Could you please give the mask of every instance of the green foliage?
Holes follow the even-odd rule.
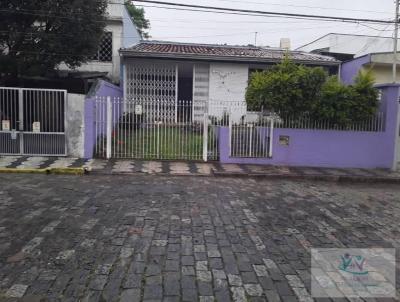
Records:
[[[354,122],[360,122],[365,120],[374,115],[378,108],[378,91],[373,87],[374,83],[374,78],[371,71],[359,72],[354,81],[354,84],[348,86],[341,84],[336,76],[329,78],[322,88],[320,103],[314,114],[316,118],[329,120],[339,125],[345,125]]]
[[[257,110],[262,107],[266,110],[270,110],[284,114],[294,114],[300,112],[309,112],[313,110],[317,104],[323,83],[326,81],[327,74],[321,67],[309,68],[302,65],[295,64],[286,57],[280,64],[276,65],[269,70],[262,72],[255,73],[252,77],[246,93],[246,99],[250,110]]]
[[[130,15],[133,22],[137,28],[142,37],[146,39],[150,38],[149,32],[148,31],[150,28],[150,22],[145,16],[145,12],[143,8],[139,8],[132,4],[131,1],[127,1],[126,0],[125,5]]]
[[[262,109],[278,113],[283,116],[289,116],[293,117],[308,116],[316,120],[328,120],[334,124],[341,125],[347,125],[352,122],[362,121],[372,116],[376,113],[378,106],[378,91],[373,87],[374,79],[371,72],[362,72],[358,74],[353,85],[346,86],[339,82],[336,76],[328,77],[327,73],[321,68],[312,68],[301,65],[297,65],[286,58],[283,62],[264,72],[260,73],[256,73],[252,76],[246,94],[247,103],[250,110],[258,110]]]
[[[73,69],[88,61],[97,50],[106,22],[106,14],[107,0],[88,0],[82,1],[60,0],[31,0],[27,1],[15,0],[0,1],[0,72],[2,76],[9,77],[32,75],[44,75],[55,68],[60,62],[64,62]]]

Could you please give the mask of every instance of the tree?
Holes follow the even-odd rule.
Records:
[[[38,76],[46,75],[62,62],[66,63],[70,68],[75,68],[88,61],[97,50],[106,22],[106,16],[107,0],[88,0],[82,1],[60,0],[5,0],[0,2],[0,72],[3,77]]]
[[[148,31],[150,28],[150,22],[145,16],[145,12],[143,8],[139,8],[132,4],[131,1],[127,1],[126,0],[125,5],[131,18],[133,22],[136,26],[138,30],[142,37],[146,39],[150,38],[149,32]]]

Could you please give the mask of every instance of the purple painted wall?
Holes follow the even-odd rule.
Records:
[[[93,158],[94,152],[94,148],[96,143],[95,124],[95,101],[96,97],[106,97],[110,96],[111,98],[118,97],[122,97],[123,93],[121,88],[105,81],[99,80],[94,89],[89,93],[85,101],[85,131],[84,158],[87,159]],[[105,132],[105,129],[102,130]]]
[[[385,168],[392,169],[396,163],[396,155],[398,128],[398,115],[399,105],[398,101],[399,93],[399,85],[380,85],[383,95],[382,97],[386,103],[386,123],[384,132],[367,132],[345,131],[318,130],[296,129],[275,129],[273,140],[273,154],[272,158],[234,158],[229,156],[229,127],[220,127],[220,137],[219,141],[220,155],[220,161],[223,163],[233,163],[275,165],[300,166],[344,168]],[[283,146],[279,144],[279,135],[290,136],[289,146]]]
[[[362,67],[364,65],[370,63],[371,58],[370,54],[368,54],[363,56],[341,64],[340,77],[343,83],[346,84],[352,84],[354,78]]]

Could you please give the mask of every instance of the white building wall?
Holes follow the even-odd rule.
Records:
[[[210,102],[210,115],[222,116],[223,112],[229,110],[227,103],[232,102],[239,102],[245,104],[245,95],[248,84],[249,72],[249,66],[245,64],[223,63],[210,63],[210,70],[209,98]],[[242,108],[244,109],[237,112],[231,112],[233,118],[236,120],[245,114],[245,107]]]
[[[325,49],[330,52],[334,53],[353,54],[357,57],[362,56],[366,54],[377,52],[385,52],[392,51],[393,47],[393,39],[386,37],[365,36],[357,35],[335,34],[329,34],[313,42],[298,48],[298,50],[309,52],[320,49]]]
[[[83,158],[84,154],[84,117],[85,95],[77,94],[68,94],[67,99],[67,125],[66,129],[67,147],[67,152],[68,156]]]

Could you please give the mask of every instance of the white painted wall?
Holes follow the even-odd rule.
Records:
[[[107,8],[107,12],[109,19],[122,19],[123,11],[124,5],[123,7],[124,1],[125,0],[109,0],[108,3],[109,1]]]
[[[68,94],[67,99],[67,126],[66,130],[67,146],[67,155],[72,157],[83,158],[84,156],[84,111],[85,95],[77,94]]]
[[[226,103],[231,102],[239,102],[245,104],[245,95],[248,84],[249,70],[249,66],[245,64],[223,63],[210,63],[210,80],[209,89],[210,111],[210,115],[221,116],[226,108]],[[232,118],[236,120],[245,114],[245,110],[240,110],[240,112],[232,112]],[[225,104],[219,105],[221,102]]]

